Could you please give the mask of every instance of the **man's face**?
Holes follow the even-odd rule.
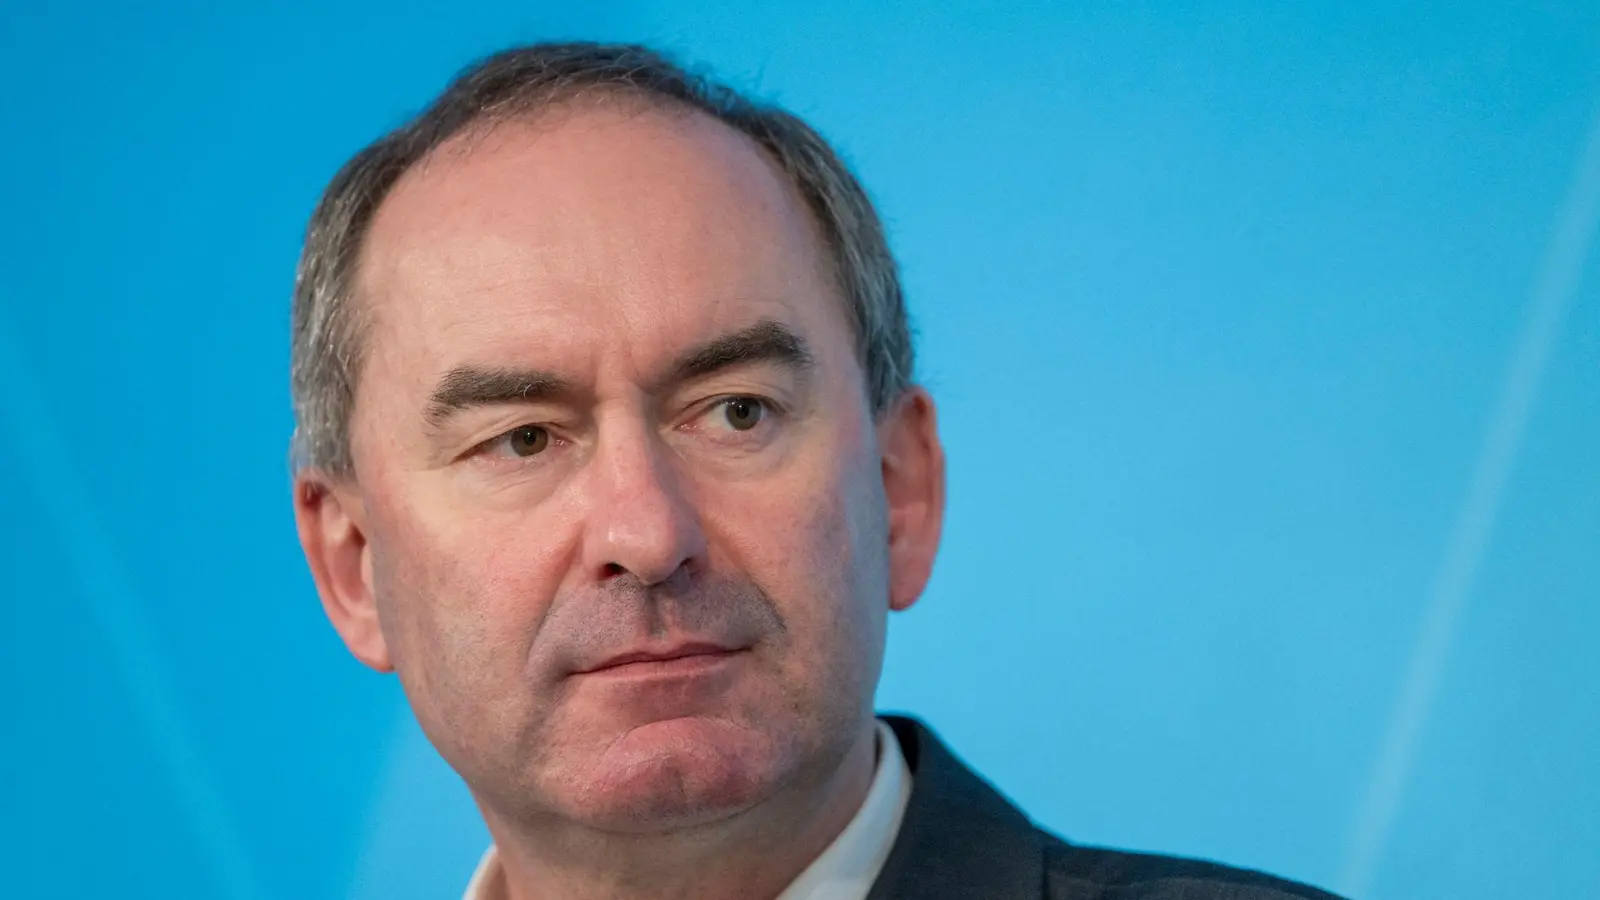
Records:
[[[535,123],[509,123],[452,142],[404,177],[377,213],[361,261],[358,292],[371,321],[350,433],[355,476],[330,488],[348,528],[330,528],[331,514],[302,506],[302,533],[323,593],[369,594],[377,625],[364,631],[347,610],[329,609],[357,656],[398,672],[422,728],[486,806],[517,816],[549,816],[622,830],[704,822],[739,812],[837,765],[870,718],[889,605],[908,605],[925,580],[933,543],[906,574],[891,549],[896,519],[882,428],[867,405],[851,330],[812,221],[794,189],[749,140],[699,114],[622,108],[569,110]]]

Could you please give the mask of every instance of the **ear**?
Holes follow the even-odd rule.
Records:
[[[941,534],[945,501],[945,465],[943,448],[938,436],[935,406],[930,394],[918,386],[907,390],[881,418],[877,427],[889,523],[890,608],[896,611],[907,609],[919,598],[930,577]]]
[[[381,672],[393,671],[390,655],[379,624],[372,583],[370,554],[365,532],[365,508],[358,491],[350,479],[333,479],[321,472],[311,471],[296,475],[294,486],[294,507],[300,541],[327,616],[353,655],[369,666]]]

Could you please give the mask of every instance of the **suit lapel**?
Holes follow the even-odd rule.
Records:
[[[884,719],[893,728],[913,774],[913,788],[897,839],[867,900],[950,900],[979,897],[989,900],[1039,900],[1043,894],[1043,849],[1040,836],[1026,816],[962,763],[918,720],[888,715]]]

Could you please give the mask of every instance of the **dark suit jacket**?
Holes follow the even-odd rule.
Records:
[[[895,844],[867,900],[1302,900],[1338,900],[1334,895],[1263,874],[1200,861],[1076,846],[1035,827],[1025,815],[956,758],[927,727],[914,719],[888,716],[884,719],[894,730],[914,777],[912,792]]]

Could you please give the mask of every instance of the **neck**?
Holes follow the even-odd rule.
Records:
[[[500,873],[490,893],[494,900],[545,900],[551,898],[626,900],[689,900],[769,900],[778,896],[845,828],[864,802],[874,774],[876,725],[870,718],[840,763],[820,784],[812,783],[784,791],[728,819],[700,827],[661,834],[619,834],[595,831],[570,824],[529,826],[504,819],[485,807],[485,819],[496,844]]]

